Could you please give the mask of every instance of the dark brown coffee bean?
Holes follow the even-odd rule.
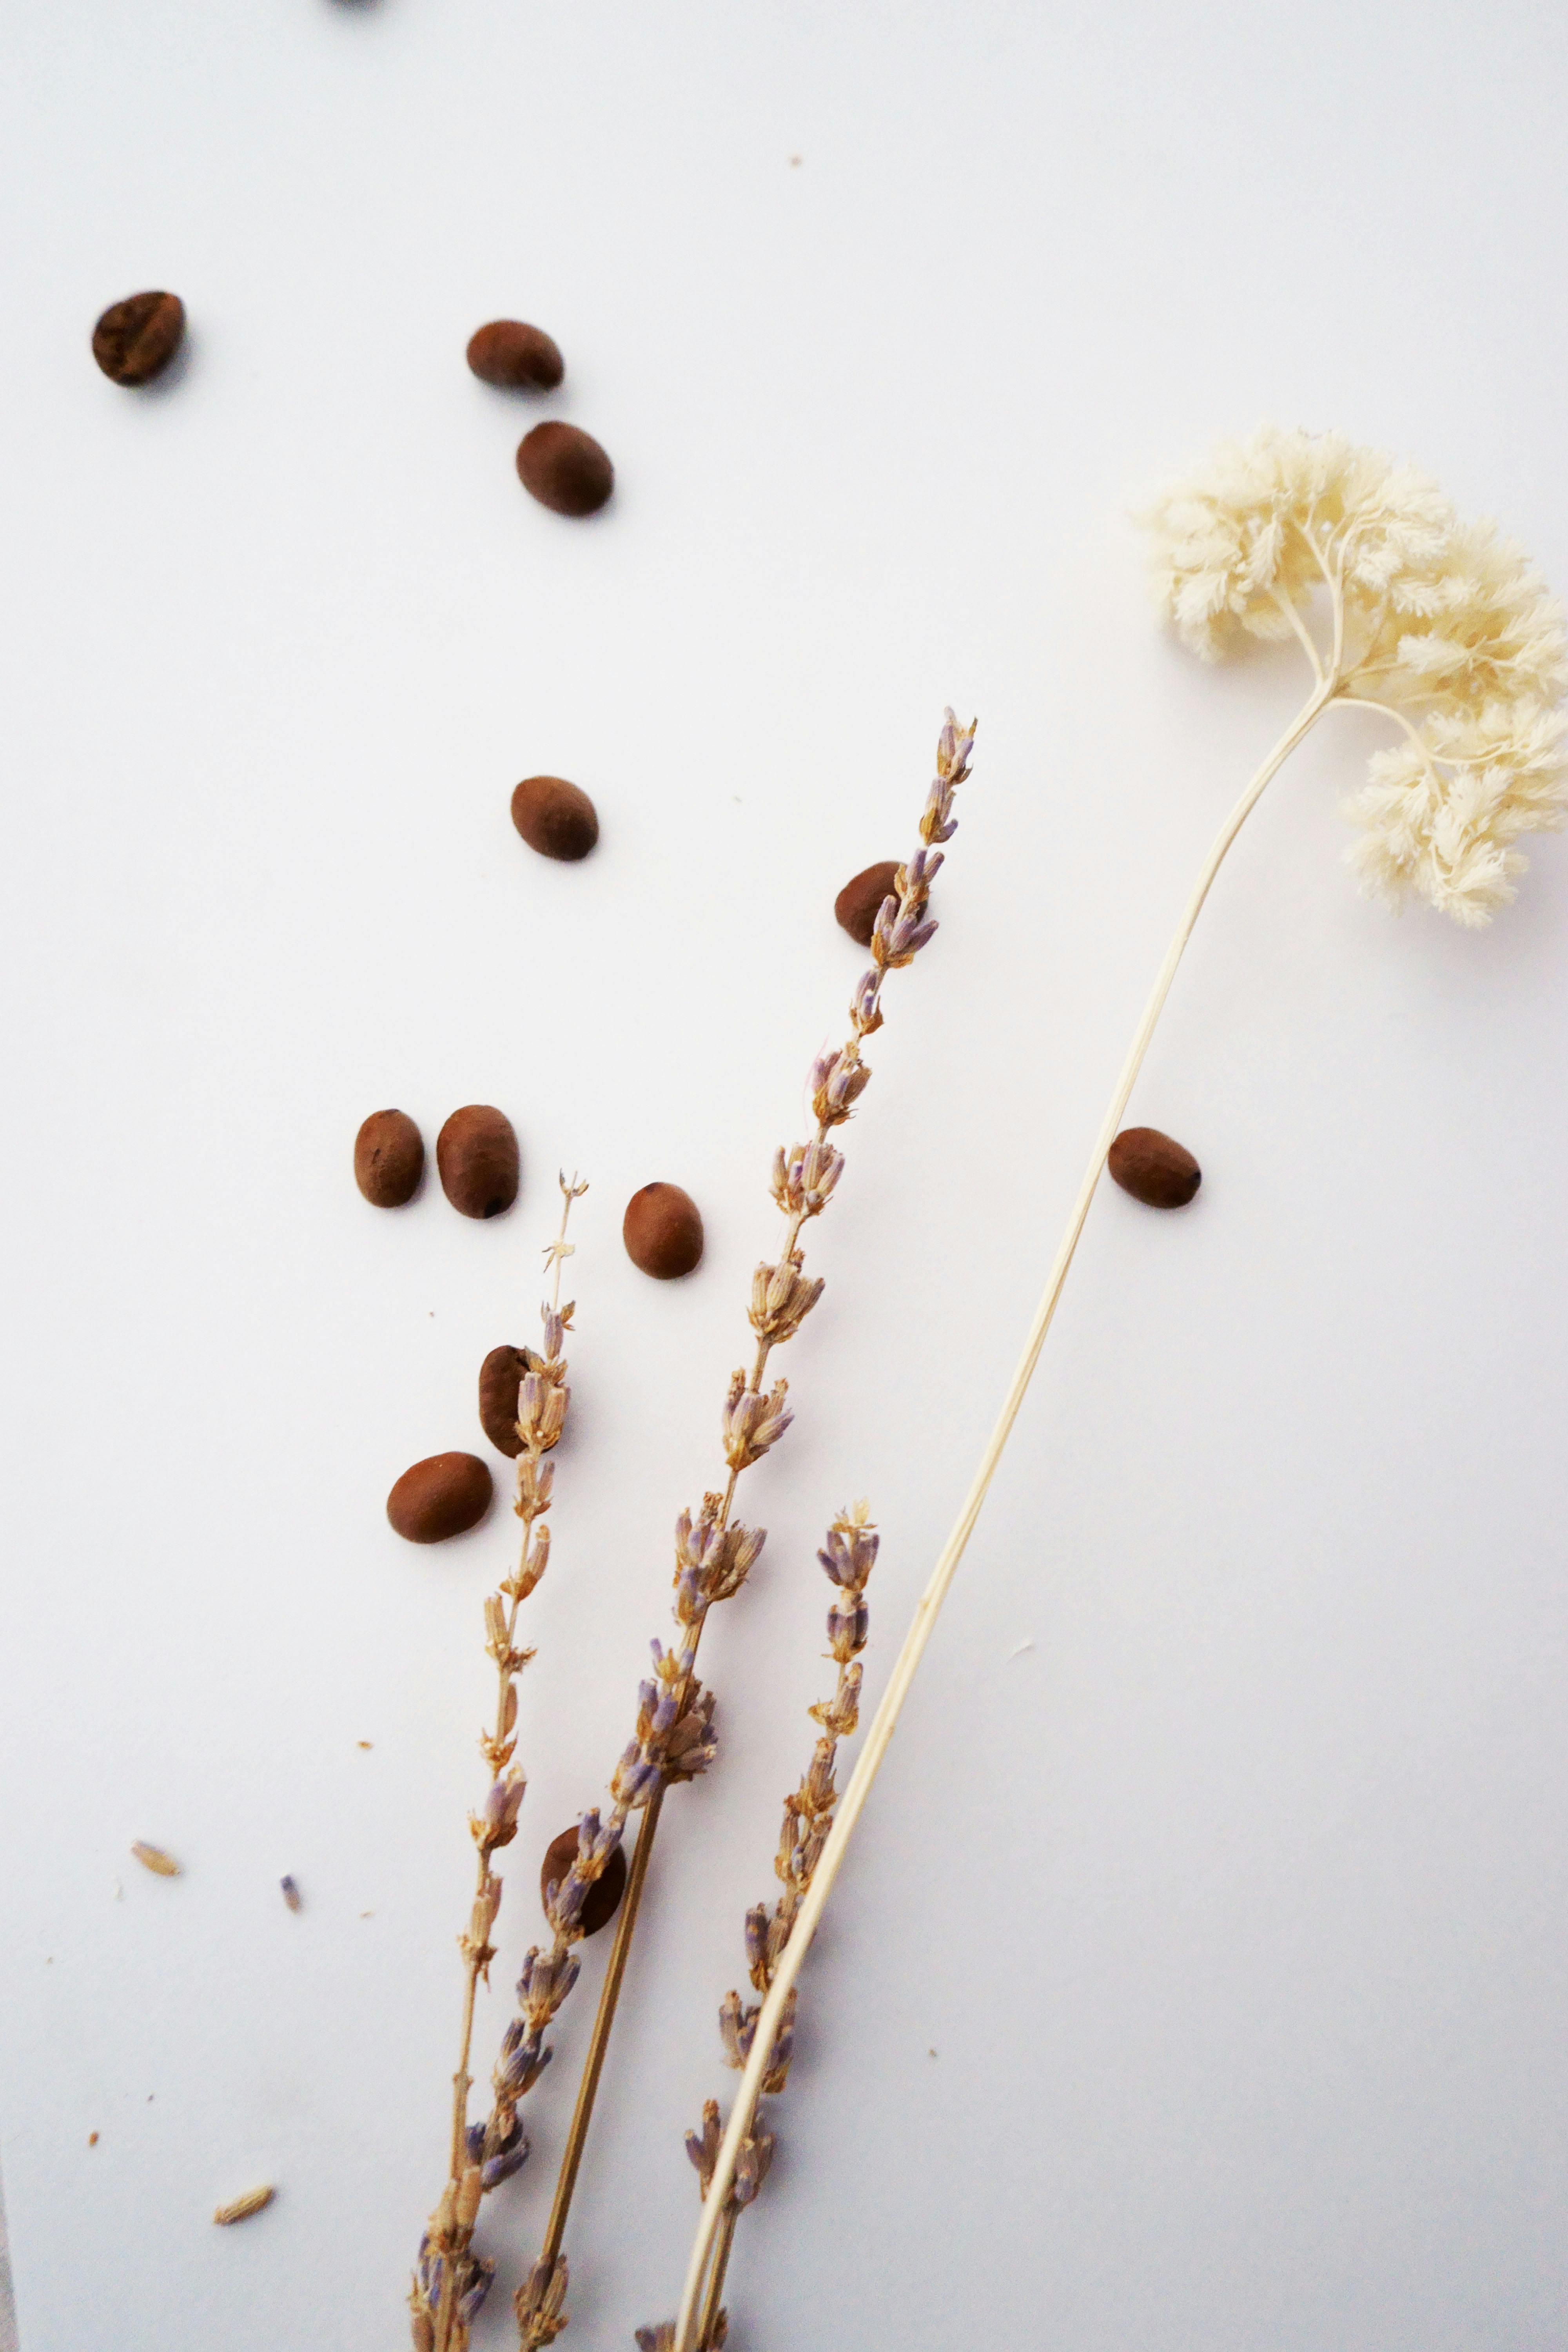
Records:
[[[596,441],[575,426],[553,420],[537,425],[524,437],[517,452],[517,468],[523,485],[536,499],[555,512],[570,517],[584,517],[600,509],[609,499],[614,486],[614,470],[608,456]]]
[[[447,1199],[463,1215],[486,1220],[510,1209],[518,1194],[521,1160],[515,1132],[504,1114],[491,1106],[469,1105],[456,1110],[444,1124],[437,1138],[437,1153],[438,1176]]]
[[[1107,1165],[1115,1181],[1139,1201],[1154,1208],[1172,1209],[1185,1205],[1194,1198],[1202,1180],[1199,1163],[1184,1147],[1159,1130],[1141,1126],[1121,1131],[1110,1147]]]
[[[673,1183],[656,1181],[635,1192],[628,1202],[623,1221],[623,1239],[629,1257],[643,1272],[660,1279],[674,1279],[689,1274],[700,1263],[703,1249],[703,1231],[700,1214],[688,1192]]]
[[[487,1465],[479,1458],[465,1452],[447,1452],[416,1462],[397,1479],[387,1497],[386,1515],[395,1531],[411,1542],[431,1545],[474,1528],[485,1515],[492,1496],[492,1476]]]
[[[896,891],[894,880],[900,861],[887,860],[869,866],[855,876],[839,893],[835,902],[835,916],[841,927],[862,947],[869,947],[881,903]]]
[[[513,790],[510,804],[511,820],[521,839],[539,853],[562,861],[576,861],[587,856],[598,840],[598,822],[593,800],[576,785],[555,776],[539,775],[523,779]]]
[[[355,1181],[363,1197],[376,1207],[394,1208],[406,1204],[417,1188],[424,1166],[424,1147],[418,1128],[407,1115],[395,1108],[378,1111],[364,1119],[356,1136],[353,1159]]]
[[[176,296],[160,290],[136,294],[108,308],[97,321],[92,337],[92,354],[103,373],[121,386],[140,386],[156,377],[172,360],[183,338],[185,320],[184,306]]]
[[[580,1917],[584,1936],[593,1936],[611,1921],[619,1906],[626,1882],[627,1869],[624,1848],[617,1846],[602,1874],[587,1890]],[[545,1899],[550,1884],[563,1885],[579,1850],[579,1832],[575,1825],[554,1837],[546,1852],[541,1873],[541,1900]]]
[[[484,325],[474,333],[467,347],[467,362],[474,374],[489,384],[503,388],[551,390],[561,384],[563,374],[563,356],[552,338],[531,324],[502,319]]]
[[[479,1413],[482,1428],[492,1444],[508,1457],[516,1458],[521,1449],[517,1429],[519,1391],[524,1371],[542,1370],[542,1360],[532,1350],[504,1345],[492,1349],[483,1360],[479,1376]]]

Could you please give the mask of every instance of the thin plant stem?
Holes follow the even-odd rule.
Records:
[[[961,1559],[1028,1388],[1104,1167],[1188,940],[1216,875],[1238,832],[1278,769],[1302,740],[1334,694],[1337,679],[1331,670],[1263,761],[1218,832],[1175,931],[1123,1066],[1004,1403],[965,1499],[913,1617],[758,2018],[750,2053],[730,2116],[696,2233],[674,2336],[673,2352],[697,2352],[693,2328],[741,2149],[748,2136],[784,2011]],[[1343,644],[1336,609],[1336,646]]]
[[[699,2325],[698,2336],[698,2352],[709,2352],[721,2304],[724,2283],[741,2209],[731,2204],[726,2210],[720,2228]]]
[[[561,2249],[635,1928],[665,1791],[663,1784],[656,1789],[645,1808],[616,1924],[616,1930],[582,2074],[539,2259],[552,2265]]]

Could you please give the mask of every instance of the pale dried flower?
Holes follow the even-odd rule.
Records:
[[[1185,643],[1206,660],[1221,657],[1243,636],[1301,642],[1319,681],[1322,702],[1377,709],[1401,728],[1404,740],[1372,756],[1369,782],[1344,804],[1361,836],[1347,854],[1365,889],[1395,907],[1415,895],[1469,927],[1485,923],[1509,898],[1527,862],[1514,845],[1526,834],[1568,823],[1568,721],[1559,706],[1568,683],[1568,641],[1563,607],[1522,551],[1488,521],[1466,524],[1427,477],[1337,435],[1263,427],[1244,443],[1227,443],[1148,511],[1157,597]],[[1327,645],[1312,634],[1314,608],[1326,603],[1331,623]]]

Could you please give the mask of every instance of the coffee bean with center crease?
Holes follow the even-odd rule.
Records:
[[[424,1161],[424,1146],[417,1126],[405,1113],[394,1108],[378,1111],[364,1119],[356,1136],[353,1159],[355,1181],[363,1197],[372,1204],[384,1209],[403,1206],[413,1197],[420,1181]]]
[[[116,383],[132,388],[149,383],[168,365],[183,340],[185,320],[184,305],[176,296],[161,290],[138,293],[109,307],[97,320],[92,338],[92,353],[102,373]]]
[[[628,1874],[623,1847],[617,1846],[598,1878],[587,1888],[579,1917],[584,1936],[592,1936],[610,1922],[620,1904]],[[563,1885],[579,1851],[579,1831],[574,1826],[555,1836],[546,1852],[541,1873],[541,1901],[546,1900],[550,1885]]]
[[[835,901],[835,916],[840,926],[862,947],[869,947],[881,903],[895,893],[895,877],[899,869],[899,861],[886,860],[865,868],[845,886]]]
[[[493,1106],[468,1105],[453,1112],[441,1128],[437,1143],[437,1170],[443,1189],[450,1203],[466,1216],[488,1220],[510,1209],[517,1197],[520,1177],[520,1153],[515,1131],[507,1117]]]
[[[395,1482],[387,1497],[386,1515],[395,1532],[413,1543],[428,1544],[441,1541],[471,1528],[486,1515],[493,1490],[491,1474],[486,1463],[467,1452],[449,1452],[423,1459],[412,1465]]]
[[[552,390],[563,380],[563,362],[559,349],[551,337],[532,325],[511,320],[496,320],[478,329],[467,346],[467,362],[472,373],[487,383],[502,388]]]
[[[598,842],[599,827],[594,803],[579,787],[557,776],[541,775],[525,778],[513,790],[510,804],[511,820],[521,838],[538,853],[558,860],[574,862],[587,856]]]
[[[1191,1202],[1201,1182],[1201,1167],[1192,1153],[1173,1139],[1152,1128],[1138,1127],[1121,1131],[1110,1147],[1106,1164],[1115,1182],[1141,1202],[1157,1209],[1175,1209]]]
[[[658,1279],[677,1279],[691,1272],[701,1259],[704,1242],[702,1222],[695,1202],[682,1188],[667,1181],[655,1181],[641,1188],[629,1200],[623,1220],[623,1240],[628,1255],[641,1270]]]
[[[584,431],[556,419],[539,425],[524,437],[517,451],[517,471],[525,488],[541,504],[563,516],[582,518],[599,510],[609,499],[614,486],[614,468],[605,449]]]
[[[479,1376],[479,1416],[486,1436],[498,1450],[514,1459],[521,1450],[517,1426],[520,1386],[524,1371],[542,1370],[542,1360],[531,1349],[503,1344],[489,1350],[483,1360]]]

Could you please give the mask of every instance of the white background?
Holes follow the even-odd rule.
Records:
[[[674,2309],[696,2184],[679,2146],[721,2066],[715,2015],[828,1682],[813,1557],[838,1505],[868,1496],[884,1531],[868,1674],[875,1684],[994,1412],[1122,1050],[1186,887],[1222,813],[1302,691],[1297,657],[1204,672],[1161,636],[1127,510],[1173,466],[1262,417],[1338,425],[1428,466],[1466,509],[1494,510],[1567,585],[1567,22],[1547,5],[542,5],[536,0],[11,0],[5,155],[5,989],[7,1031],[2,2167],[25,2352],[389,2352],[423,2216],[440,2180],[470,1873],[480,1606],[511,1547],[499,1507],[475,1534],[433,1552],[401,1544],[383,1498],[410,1460],[478,1444],[472,1387],[497,1340],[531,1338],[557,1164],[581,1167],[572,1425],[521,1716],[530,1792],[482,2021],[488,2063],[551,1837],[598,1795],[627,1728],[645,1641],[664,1628],[669,1526],[717,1469],[723,1380],[747,1348],[743,1296],[775,1232],[767,1161],[800,1131],[810,1055],[839,1032],[857,957],[830,903],[858,866],[911,845],[942,703],[979,710],[982,730],[928,957],[891,989],[874,1082],[828,1218],[810,1236],[823,1305],[786,1359],[798,1419],[746,1496],[772,1532],[753,1588],[713,1622],[721,1766],[668,1814],[580,2204],[569,2342],[597,2352]],[[1107,1190],[1036,1385],[811,1967],[779,2157],[731,2273],[734,2352],[1542,2352],[1568,2336],[1563,1682],[1568,1623],[1563,1538],[1568,853],[1541,844],[1519,901],[1490,932],[1359,901],[1335,805],[1379,738],[1342,715],[1271,790],[1205,914],[1132,1115],[1197,1151],[1206,1181],[1190,1213],[1162,1219]],[[428,1141],[451,1108],[492,1099],[514,1118],[524,1190],[504,1221],[459,1220],[432,1185],[398,1216],[373,1213],[349,1176],[358,1119],[395,1102]],[[537,2242],[605,1943],[530,2107],[531,2165],[486,2207],[502,2277],[477,2341],[513,2342],[506,2295]],[[581,421],[618,468],[615,501],[571,525],[536,508],[511,471],[519,435],[542,414]],[[143,286],[178,290],[191,318],[188,358],[140,395],[107,383],[87,352],[98,311]],[[624,1256],[620,1213],[654,1177],[686,1184],[709,1236],[700,1273],[648,1284]],[[603,844],[580,867],[547,864],[517,841],[507,796],[520,775],[552,770],[594,794]],[[462,347],[499,313],[538,320],[560,340],[568,374],[543,402],[476,384]],[[277,2204],[242,2230],[215,2231],[211,2209],[261,2179]],[[165,1844],[184,1875],[157,1881],[128,1857],[132,1839]]]

